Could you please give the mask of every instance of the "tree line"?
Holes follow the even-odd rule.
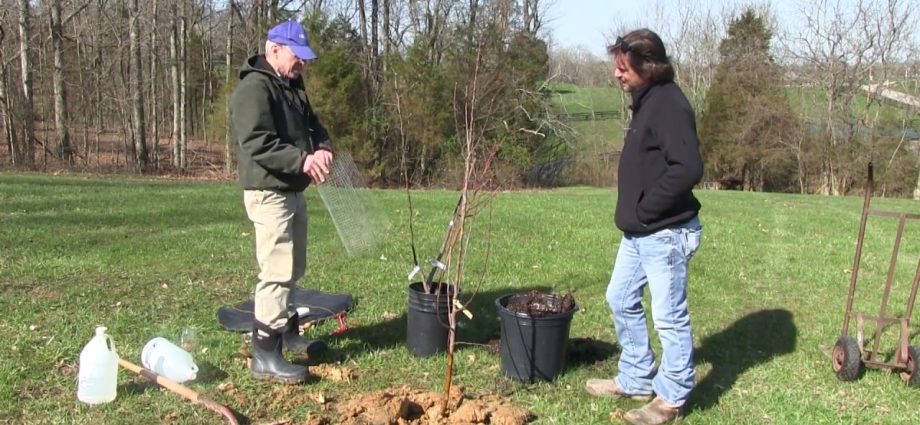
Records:
[[[513,181],[517,170],[548,154],[539,117],[547,104],[536,88],[547,74],[548,48],[540,36],[545,6],[538,0],[355,0],[351,1],[209,0],[54,0],[42,2],[3,0],[0,16],[0,112],[3,116],[4,139],[11,165],[43,169],[50,164],[92,168],[106,159],[135,172],[187,171],[190,140],[203,141],[205,146],[223,146],[228,175],[232,173],[234,151],[227,132],[226,100],[236,83],[236,70],[248,56],[258,53],[270,27],[286,19],[298,19],[307,27],[313,48],[321,59],[312,63],[305,79],[313,105],[339,148],[348,150],[376,185],[400,184],[407,178],[414,184],[448,183],[462,162],[460,156],[466,120],[476,120],[482,135],[499,142],[503,176]]]
[[[559,81],[588,86],[612,86],[609,58],[598,58],[578,49],[554,48],[545,28],[550,0],[135,0],[0,0],[0,108],[5,164],[27,168],[118,169],[141,173],[186,173],[203,162],[227,176],[233,175],[234,149],[228,135],[226,101],[236,82],[236,69],[247,57],[260,51],[269,27],[291,17],[304,23],[320,59],[312,64],[305,79],[314,106],[339,148],[348,150],[373,184],[457,185],[463,164],[462,149],[472,127],[497,150],[493,171],[505,185],[527,184],[550,165],[572,183],[591,183],[570,170],[582,163],[570,160],[586,150],[582,138],[554,114],[546,89]],[[802,1],[797,24],[781,27],[769,6],[715,8],[699,0],[654,1],[641,22],[612,22],[608,41],[630,29],[648,26],[663,35],[678,70],[678,79],[697,111],[707,180],[753,189],[846,195],[859,187],[866,161],[875,162],[886,195],[920,195],[920,164],[916,136],[919,108],[883,95],[885,89],[917,96],[920,91],[915,3],[906,0]],[[621,141],[611,135],[593,152],[611,152]],[[594,154],[586,160],[616,164]]]
[[[844,195],[863,188],[867,162],[874,162],[881,193],[891,196],[911,196],[920,200],[920,55],[920,33],[917,29],[918,4],[907,0],[806,0],[796,3],[793,13],[778,18],[770,5],[729,5],[721,8],[700,0],[652,1],[642,22],[617,21],[608,40],[633,28],[647,26],[662,34],[677,69],[678,82],[688,95],[697,114],[702,149],[706,166],[706,184],[752,190]],[[562,76],[564,81],[581,85],[604,85],[609,63],[580,49],[567,49],[551,52],[550,74]]]

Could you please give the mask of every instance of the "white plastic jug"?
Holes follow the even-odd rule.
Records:
[[[118,362],[118,357],[113,340],[106,332],[107,328],[103,326],[98,326],[95,331],[95,335],[85,346],[80,354],[78,378],[77,398],[82,402],[90,404],[98,404],[113,401],[116,397]]]
[[[189,353],[162,337],[158,337],[149,341],[142,350],[141,359],[143,366],[166,378],[178,383],[182,383],[191,380],[195,379],[198,369],[192,357]]]

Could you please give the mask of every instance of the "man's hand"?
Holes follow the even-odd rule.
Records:
[[[332,158],[331,152],[324,150],[320,150],[312,154],[307,155],[302,167],[302,172],[309,175],[315,183],[323,183],[326,177],[329,173],[329,168],[331,164]]]
[[[323,149],[319,149],[314,153],[315,161],[319,162],[326,171],[326,175],[328,175],[328,170],[331,170],[331,166],[333,159],[333,155],[331,151]]]

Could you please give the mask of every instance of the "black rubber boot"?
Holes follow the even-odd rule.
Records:
[[[322,340],[307,339],[300,335],[299,330],[300,321],[299,316],[296,311],[292,311],[288,319],[287,324],[283,332],[283,344],[285,349],[292,352],[306,354],[309,358],[314,358],[323,354],[328,350],[328,345]]]
[[[291,384],[304,382],[309,374],[306,367],[289,363],[282,356],[282,333],[277,331],[262,323],[255,320],[252,337],[252,347],[251,372],[253,377],[257,380],[272,380],[284,383]]]

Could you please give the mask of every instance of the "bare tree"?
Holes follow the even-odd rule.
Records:
[[[491,85],[496,79],[496,75],[490,75],[494,70],[484,69],[484,47],[481,42],[477,49],[471,77],[464,87],[458,87],[455,94],[455,114],[458,128],[463,139],[463,171],[459,205],[456,212],[457,224],[450,226],[446,240],[446,267],[444,273],[454,287],[448,307],[448,362],[445,380],[442,411],[446,412],[452,383],[454,367],[454,354],[456,343],[457,315],[468,311],[467,306],[474,299],[470,295],[465,303],[461,302],[460,294],[464,283],[468,283],[466,261],[470,253],[470,242],[474,239],[473,220],[488,205],[492,197],[488,192],[492,183],[490,171],[492,162],[498,152],[498,145],[488,139],[488,127],[483,124],[483,117],[492,115],[495,111],[497,91]],[[485,234],[485,247],[483,264],[488,264],[490,243],[489,234]],[[478,291],[487,270],[485,265],[472,292]]]
[[[7,61],[3,52],[0,48],[0,113],[3,117],[4,135],[5,142],[7,143],[10,154],[11,160],[14,164],[18,157],[16,132],[12,117],[12,106],[10,100],[9,91],[6,84],[8,78]],[[2,24],[0,26],[0,44],[1,46],[5,38],[5,31]],[[0,22],[5,18],[6,12],[5,10],[0,13]]]
[[[172,165],[180,169],[184,166],[181,160],[183,147],[182,132],[184,126],[180,123],[184,116],[181,115],[182,91],[180,87],[182,83],[180,67],[181,66],[180,55],[180,33],[179,24],[180,16],[178,10],[178,6],[174,0],[171,5],[170,44],[170,66],[173,120],[172,125]]]
[[[188,59],[187,50],[188,34],[187,30],[188,22],[188,3],[183,0],[179,0],[182,1],[179,15],[178,26],[179,94],[179,150],[178,167],[183,170],[187,168],[188,120],[188,97],[187,93],[188,87]]]
[[[383,29],[382,27],[384,48],[384,55],[386,56],[390,55],[392,49],[391,26],[391,0],[383,0],[382,21]],[[382,70],[386,73],[386,67]],[[384,68],[386,65],[384,62]]]
[[[73,151],[70,143],[67,105],[63,71],[65,67],[63,57],[63,41],[61,17],[61,0],[52,0],[51,5],[51,32],[53,51],[53,60],[54,116],[57,144],[57,153],[64,162],[70,164],[73,158]]]
[[[364,0],[357,0],[355,3],[357,9],[359,20],[358,24],[359,26],[361,37],[362,42],[362,46],[367,46],[369,38],[368,35],[368,28],[366,10],[366,5]],[[369,53],[366,52],[365,54],[369,59]]]
[[[233,75],[232,59],[233,45],[233,33],[234,13],[232,13],[237,7],[235,1],[229,0],[226,27],[225,65],[225,85],[230,86]],[[233,147],[231,137],[230,126],[227,125],[225,131],[225,172],[229,174],[233,169]],[[230,96],[226,96],[224,108],[226,114],[229,115]],[[322,3],[318,0],[317,3]]]
[[[142,73],[140,35],[140,11],[138,5],[138,0],[131,0],[129,4],[129,55],[130,85],[132,109],[132,131],[134,151],[134,166],[139,171],[143,171],[147,168],[148,157],[146,141],[146,131],[144,109],[144,100],[142,84]]]
[[[846,166],[854,160],[848,148],[858,136],[860,127],[869,124],[865,118],[868,110],[855,107],[854,101],[860,94],[860,87],[871,82],[873,70],[882,63],[884,58],[892,54],[906,35],[905,29],[914,13],[914,4],[900,0],[859,0],[854,3],[837,0],[813,0],[800,8],[806,23],[801,30],[790,38],[788,49],[798,63],[802,73],[800,80],[805,86],[816,87],[821,90],[811,90],[819,101],[823,98],[822,116],[824,135],[828,140],[821,153],[821,180],[818,193],[837,195],[846,194],[860,168]]]
[[[379,38],[379,27],[378,23],[379,11],[379,0],[371,0],[371,42],[370,57],[371,81],[373,85],[373,91],[378,91],[380,79],[379,60],[379,47],[380,43]]]
[[[522,30],[530,34],[537,34],[542,27],[545,10],[548,5],[545,1],[537,0],[522,0],[521,9],[522,7]]]
[[[685,89],[695,110],[702,111],[705,100],[705,94],[712,83],[716,67],[719,62],[719,42],[726,33],[727,23],[730,15],[724,10],[718,11],[709,6],[693,0],[680,0],[678,5],[670,9],[676,16],[668,21],[675,24],[667,26],[668,50],[677,69],[677,77],[681,87]]]
[[[28,0],[21,0],[18,2],[19,8],[20,63],[23,103],[21,107],[24,124],[23,142],[20,148],[15,151],[18,155],[13,162],[28,166],[33,166],[35,161],[34,152],[36,139],[35,134],[34,102],[33,97],[32,70],[30,58],[30,6]]]
[[[409,4],[408,12],[409,14],[409,25],[412,30],[413,34],[421,34],[421,10],[418,4],[418,0],[408,0]]]
[[[160,120],[159,95],[159,82],[158,51],[159,45],[158,41],[159,19],[159,0],[153,0],[151,16],[152,20],[150,34],[150,51],[155,53],[150,56],[150,94],[151,104],[150,108],[151,120],[150,125],[151,129],[152,147],[151,152],[153,168],[160,169],[159,150],[159,140],[160,136],[159,131]]]

